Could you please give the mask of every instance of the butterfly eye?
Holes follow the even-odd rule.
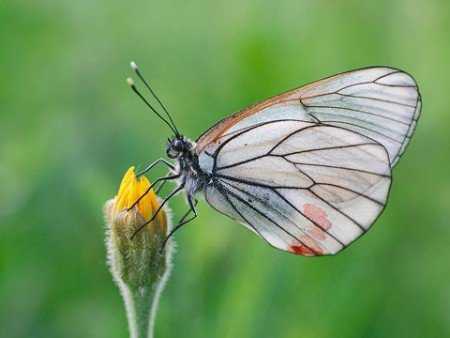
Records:
[[[172,145],[175,150],[180,151],[183,149],[183,145],[184,145],[182,141],[180,139],[176,139],[174,140]]]

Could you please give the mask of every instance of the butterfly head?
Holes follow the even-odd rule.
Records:
[[[175,136],[171,139],[168,139],[166,151],[167,156],[172,159],[180,158],[182,156],[186,154],[191,152],[192,148],[192,143],[183,136],[179,135],[181,136]]]

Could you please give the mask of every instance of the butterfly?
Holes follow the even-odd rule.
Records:
[[[158,183],[175,180],[176,187],[161,203],[160,208],[177,193],[183,191],[190,209],[172,230],[168,238],[179,228],[197,217],[195,194],[202,194],[209,205],[219,212],[237,221],[275,248],[305,256],[335,255],[367,231],[385,208],[392,180],[392,170],[404,152],[415,129],[421,109],[421,97],[416,83],[412,76],[398,69],[386,67],[372,67],[345,72],[308,84],[255,104],[223,119],[205,132],[194,142],[179,133],[169,113],[150,87],[134,62],[130,65],[167,115],[168,119],[162,116],[139,91],[131,78],[126,79],[130,86],[144,101],[170,128],[175,135],[167,141],[167,155],[175,164],[161,158],[150,165],[141,174],[146,173],[158,163],[163,163],[170,169],[169,174],[154,181],[149,190]]]

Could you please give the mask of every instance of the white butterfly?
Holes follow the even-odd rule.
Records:
[[[177,187],[160,206],[182,189],[185,193],[190,209],[171,233],[197,216],[194,195],[201,192],[213,208],[239,222],[276,248],[306,256],[336,254],[367,231],[385,207],[391,183],[391,171],[403,153],[415,128],[421,108],[421,100],[417,85],[411,76],[397,69],[385,67],[373,67],[343,73],[306,85],[253,105],[222,120],[207,131],[195,143],[179,134],[165,107],[157,100],[169,117],[170,122],[157,113],[137,90],[132,79],[128,80],[133,89],[171,128],[175,135],[167,144],[167,155],[178,163],[174,166],[162,158],[151,164],[144,173],[158,163],[165,163],[171,170],[171,174],[155,181],[153,185],[161,181],[176,180]],[[154,95],[134,63],[132,67]]]

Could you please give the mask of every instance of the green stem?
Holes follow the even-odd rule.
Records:
[[[130,338],[142,338],[146,337],[153,338],[153,327],[160,294],[162,290],[162,287],[158,287],[158,281],[155,288],[154,285],[147,287],[141,287],[132,291],[126,286],[122,293],[124,298],[126,309],[130,333]]]

